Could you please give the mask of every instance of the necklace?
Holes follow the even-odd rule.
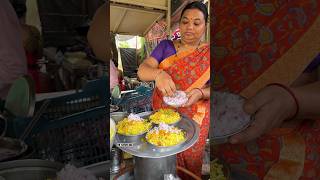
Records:
[[[177,55],[180,49],[180,45],[183,45],[181,41],[181,39],[179,39],[179,44],[178,42],[175,56],[177,57]],[[197,44],[196,50],[198,50],[201,43],[201,41],[199,41],[198,46]],[[187,49],[191,49],[186,46],[188,45],[185,45]]]

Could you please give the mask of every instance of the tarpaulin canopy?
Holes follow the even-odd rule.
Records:
[[[110,0],[110,31],[114,33],[120,34],[137,35],[144,36],[155,23],[160,20],[164,17],[167,17],[167,21],[170,22],[170,16],[166,16],[170,13],[171,0],[114,0]]]

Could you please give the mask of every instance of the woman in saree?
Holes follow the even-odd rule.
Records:
[[[244,109],[247,113],[252,115],[254,119],[249,127],[242,132],[230,138],[230,143],[219,145],[216,155],[221,157],[232,167],[244,170],[252,175],[257,179],[320,179],[320,126],[319,122],[320,112],[320,83],[316,75],[316,68],[320,63],[320,39],[318,35],[320,31],[320,4],[316,1],[306,1],[302,0],[290,1],[273,0],[269,1],[227,1],[215,1],[212,5],[215,21],[212,31],[213,64],[215,69],[215,79],[214,90],[221,91],[227,91],[241,95],[247,98]]]
[[[178,90],[187,92],[188,100],[184,106],[177,109],[179,112],[184,114],[198,123],[201,131],[199,139],[193,147],[177,155],[177,164],[189,170],[201,178],[202,156],[204,152],[205,142],[208,135],[209,127],[209,104],[210,91],[209,87],[210,73],[210,49],[208,44],[202,41],[204,35],[206,31],[206,24],[208,17],[207,7],[202,2],[194,2],[187,5],[182,12],[179,24],[181,39],[175,41],[165,40],[161,41],[151,54],[140,66],[138,72],[139,78],[144,81],[155,81],[155,88],[153,96],[153,109],[156,110],[160,108],[170,108],[163,101],[163,96],[171,96]]]

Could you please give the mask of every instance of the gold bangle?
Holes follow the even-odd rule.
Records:
[[[193,88],[199,90],[201,92],[202,96],[201,98],[204,98],[205,97],[203,92],[202,89],[198,88]]]

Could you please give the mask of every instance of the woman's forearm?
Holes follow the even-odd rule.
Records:
[[[163,70],[150,66],[149,64],[144,63],[140,65],[138,71],[138,77],[141,79],[139,80],[146,81],[154,81],[156,78]]]
[[[316,81],[318,82],[308,84],[303,86],[297,87],[292,88],[293,92],[294,92],[299,104],[299,112],[298,116],[303,118],[307,118],[320,117],[320,81]]]
[[[162,70],[154,67],[149,66],[151,65],[145,64],[141,64],[139,67],[138,71],[138,75],[140,79],[140,80],[145,81],[154,81],[159,73],[161,73]]]
[[[210,97],[210,84],[209,87],[208,87],[202,89],[203,95],[204,93],[203,99],[209,99]]]
[[[308,84],[313,83],[317,81],[317,75],[318,77],[317,71],[314,71],[310,73],[302,73],[291,85],[291,87],[298,87],[303,86]]]

